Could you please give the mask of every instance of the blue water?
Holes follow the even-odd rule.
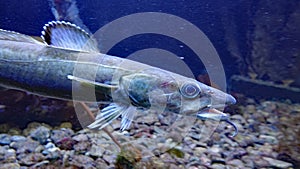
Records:
[[[222,21],[223,15],[237,15],[241,17],[246,17],[241,14],[243,4],[237,1],[211,1],[207,0],[203,1],[187,1],[183,0],[177,1],[162,1],[158,0],[146,1],[136,1],[132,0],[124,1],[102,1],[92,0],[86,1],[82,0],[78,0],[77,5],[79,9],[79,15],[85,25],[86,25],[93,33],[106,24],[120,17],[135,13],[146,12],[161,12],[171,14],[187,20],[202,30],[206,34],[213,44],[221,57],[227,76],[235,73],[237,69],[234,68],[234,59],[229,57],[229,53],[226,49],[226,43],[224,39],[224,27]],[[1,8],[0,13],[0,27],[3,29],[12,30],[26,34],[31,35],[39,36],[43,26],[47,22],[55,19],[51,11],[48,1],[33,1],[29,0],[25,1],[13,1],[0,1]],[[186,57],[185,62],[189,65],[195,76],[204,72],[205,70],[200,61],[193,51],[182,43],[177,40],[163,36],[145,34],[129,38],[117,44],[114,48],[110,50],[110,54],[125,57],[138,50],[147,48],[156,47],[167,50],[177,55]],[[243,21],[238,24],[243,26]],[[248,19],[240,19],[245,21]],[[242,36],[239,40],[243,40]],[[231,10],[235,11],[229,12]],[[177,47],[181,45],[182,47]]]
[[[258,74],[258,79],[280,82],[286,79],[294,79],[296,86],[300,86],[299,68],[300,62],[297,58],[300,44],[297,17],[297,8],[298,0],[285,1],[249,0],[231,0],[225,1],[217,0],[213,1],[207,0],[197,1],[179,0],[175,1],[171,0],[162,1],[158,0],[145,1],[129,0],[125,1],[81,0],[76,1],[78,9],[78,15],[81,19],[83,24],[93,33],[105,25],[117,19],[134,13],[151,12],[161,12],[177,16],[186,20],[202,30],[212,43],[219,55],[228,80],[234,74],[241,74],[246,75],[251,70]],[[44,24],[55,19],[48,1],[59,3],[65,2],[62,0],[51,0],[45,1],[31,0],[21,1],[14,0],[10,1],[0,1],[0,29],[12,30],[30,35],[40,36]],[[159,48],[171,52],[180,57],[185,57],[184,61],[192,71],[195,77],[206,72],[205,68],[198,57],[189,46],[174,38],[156,34],[143,34],[130,37],[115,45],[107,54],[126,57],[135,52],[143,49],[152,48]],[[256,55],[254,42],[263,41],[257,47],[261,47]],[[261,64],[255,67],[260,62],[266,63],[271,60],[278,63]],[[261,62],[260,57],[266,57]],[[273,72],[279,72],[278,77]],[[264,54],[263,50],[267,50]]]

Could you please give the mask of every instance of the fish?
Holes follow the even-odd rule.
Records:
[[[237,135],[237,129],[234,123],[231,122],[228,115],[216,109],[236,103],[236,99],[231,95],[202,83],[192,78],[187,77],[165,70],[145,64],[120,57],[104,54],[99,51],[97,42],[89,33],[77,26],[71,23],[63,21],[51,21],[44,25],[41,37],[43,42],[41,42],[27,35],[15,32],[0,29],[0,85],[6,87],[29,92],[38,95],[66,100],[103,103],[108,104],[97,115],[95,121],[88,126],[90,129],[102,129],[121,116],[121,124],[120,128],[122,131],[129,128],[136,114],[142,111],[152,110],[161,110],[189,116],[194,116],[199,119],[208,119],[224,121],[235,127],[235,132],[232,136]]]

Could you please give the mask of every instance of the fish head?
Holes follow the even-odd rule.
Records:
[[[156,108],[164,108],[164,110],[187,115],[194,115],[198,114],[202,111],[212,108],[219,108],[227,106],[225,105],[235,104],[236,101],[234,97],[222,91],[206,85],[194,79],[190,78],[182,78],[178,80],[175,78],[165,78],[161,76],[154,75],[143,73],[137,73],[122,77],[120,83],[121,89],[124,93],[129,99],[132,104],[138,107],[145,108],[155,107]]]
[[[208,109],[221,108],[223,108],[228,105],[235,104],[236,102],[235,98],[229,94],[217,89],[190,78],[185,79],[185,80],[180,82],[178,91],[179,91],[181,98],[181,111],[179,111],[183,114],[190,115],[199,114],[203,112],[203,111],[207,112]]]

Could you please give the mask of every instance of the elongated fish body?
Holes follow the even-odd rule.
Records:
[[[110,82],[116,68],[102,65],[103,64],[95,64],[106,56],[98,53],[88,54],[87,53],[59,48],[48,47],[41,43],[36,44],[3,40],[0,40],[0,49],[1,47],[0,56],[0,78],[1,84],[11,88],[16,88],[32,92],[37,94],[72,100],[72,81],[67,78],[68,75],[72,75],[75,66],[82,69],[79,73],[81,73],[86,77],[94,78],[97,82]],[[87,55],[93,59],[89,62],[76,62],[79,55],[83,56]],[[78,90],[84,90],[83,87],[78,86]],[[88,101],[82,98],[81,101]],[[94,75],[96,71],[96,77]]]
[[[14,88],[27,91],[44,96],[72,100],[85,101],[97,101],[95,102],[107,101],[112,102],[96,116],[96,121],[89,126],[91,128],[97,128],[101,129],[118,117],[122,115],[121,128],[123,130],[129,127],[137,111],[151,108],[170,111],[174,113],[179,113],[189,115],[197,115],[198,118],[226,119],[228,121],[226,114],[215,110],[213,114],[206,110],[213,108],[217,108],[226,104],[234,104],[235,100],[232,96],[187,77],[144,64],[126,59],[102,54],[98,51],[96,41],[91,38],[87,33],[71,23],[59,22],[50,22],[44,26],[44,30],[42,36],[44,43],[35,40],[29,36],[10,31],[0,30],[0,84],[9,88]],[[90,91],[94,91],[96,98],[90,97]]]

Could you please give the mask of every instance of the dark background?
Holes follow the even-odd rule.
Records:
[[[299,68],[300,64],[299,54],[300,38],[300,0],[283,1],[277,0],[228,0],[224,1],[218,0],[204,0],[198,1],[194,0],[151,0],[147,1],[133,0],[122,1],[116,0],[109,1],[99,0],[78,0],[77,3],[80,18],[87,27],[93,33],[106,24],[120,17],[135,13],[146,12],[162,12],[178,16],[190,22],[195,25],[206,34],[216,49],[223,63],[227,78],[234,74],[241,74],[248,77],[249,72],[256,74],[259,79],[278,82],[289,79],[293,79],[295,84],[300,86],[300,72]],[[30,35],[39,36],[44,24],[55,19],[51,11],[49,1],[31,0],[18,1],[16,0],[6,1],[0,0],[0,28],[19,32]],[[139,50],[149,48],[159,48],[167,50],[179,56],[183,56],[196,77],[200,74],[205,74],[205,69],[201,62],[192,50],[180,42],[174,39],[160,35],[148,34],[138,35],[125,39],[113,47],[108,54],[125,57]],[[58,3],[63,2],[63,0],[52,0]]]
[[[129,0],[125,1],[109,1],[87,0],[78,0],[77,5],[79,9],[79,15],[83,22],[93,33],[104,25],[120,17],[134,13],[145,12],[161,12],[175,15],[187,20],[195,25],[203,31],[213,43],[222,60],[227,76],[233,73],[237,70],[231,67],[234,65],[234,58],[231,58],[227,50],[224,34],[224,28],[222,18],[228,15],[228,11],[242,12],[239,1],[229,0],[225,2],[213,1],[208,0],[202,1],[187,1],[183,0],[173,1],[169,0],[165,1],[156,0],[148,1]],[[29,0],[23,1],[0,1],[0,28],[20,32],[29,35],[39,36],[44,24],[55,19],[51,11],[48,1]],[[110,50],[110,54],[125,57],[138,50],[153,47],[160,47],[176,54],[179,56],[184,56],[187,63],[191,68],[195,76],[199,74],[205,73],[204,67],[199,66],[201,62],[195,54],[186,46],[180,48],[179,46],[183,44],[176,40],[165,36],[144,34],[135,36],[127,39],[117,44],[114,48]],[[244,21],[239,24],[243,25]]]

